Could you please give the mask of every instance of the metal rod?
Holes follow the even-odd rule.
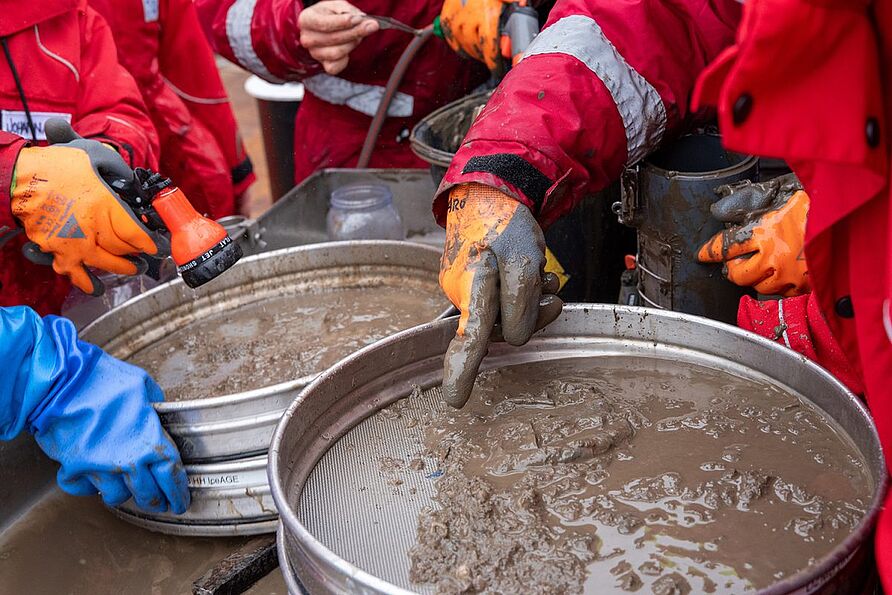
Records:
[[[371,19],[376,21],[379,23],[380,29],[391,29],[407,33],[412,35],[419,36],[423,35],[423,30],[414,28],[407,24],[392,17],[366,14],[365,18]]]
[[[275,536],[263,536],[250,541],[218,563],[200,578],[193,583],[193,595],[239,595],[249,589],[252,585],[278,567],[278,561]]]

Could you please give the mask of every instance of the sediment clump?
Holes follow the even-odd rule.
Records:
[[[411,415],[412,397],[398,406],[409,424],[424,423],[425,458],[439,465],[434,507],[419,517],[417,543],[410,553],[412,582],[434,586],[439,593],[559,593],[648,592],[681,594],[691,592],[738,592],[765,587],[814,563],[843,539],[862,518],[872,489],[865,465],[848,439],[818,411],[776,387],[705,368],[630,358],[602,358],[517,365],[483,373],[466,408]]]

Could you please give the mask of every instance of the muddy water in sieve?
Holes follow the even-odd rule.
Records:
[[[164,389],[168,401],[174,401],[219,396],[263,387],[320,372],[359,348],[399,331],[432,320],[449,305],[432,282],[429,287],[407,285],[399,288],[386,286],[341,289],[280,297],[246,305],[190,324],[134,354],[127,360],[149,371]]]
[[[162,595],[191,593],[193,582],[244,542],[245,538],[195,538],[160,535],[134,526],[115,517],[102,506],[97,498],[79,498],[53,491],[0,536],[0,595],[42,594],[67,595]],[[276,570],[256,584],[247,592],[251,595],[286,595],[287,591],[280,573]]]
[[[313,472],[301,498],[297,513],[313,534],[342,557],[391,582],[425,592],[471,590],[603,593],[612,590],[737,592],[766,585],[802,569],[831,550],[861,517],[872,488],[863,463],[848,439],[815,410],[775,386],[693,365],[655,359],[601,357],[519,365],[483,373],[467,407],[456,413],[437,404],[437,390],[415,394],[368,419],[336,443]],[[332,515],[332,490],[349,516]]]

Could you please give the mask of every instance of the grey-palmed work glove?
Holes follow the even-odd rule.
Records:
[[[511,345],[523,345],[535,331],[553,321],[560,313],[563,304],[555,294],[560,283],[555,275],[545,273],[545,243],[542,231],[527,207],[496,189],[480,184],[463,184],[453,189],[449,195],[445,247],[440,269],[440,284],[447,296],[461,313],[456,336],[450,344],[444,362],[443,394],[446,402],[454,407],[462,407],[468,400],[480,365],[499,319],[502,338]]]
[[[724,276],[736,285],[752,287],[762,294],[790,297],[810,292],[808,269],[804,254],[805,232],[810,200],[795,177],[791,174],[760,183],[747,182],[720,187],[717,191],[722,198],[712,206],[711,211],[716,218],[726,224],[726,229],[714,235],[699,251],[698,260],[704,263],[722,263]]]
[[[136,257],[140,254],[158,255],[166,252],[166,244],[161,237],[148,230],[132,211],[109,186],[108,180],[132,178],[133,173],[117,152],[100,142],[81,138],[64,119],[49,119],[46,124],[46,133],[51,145],[44,147],[27,147],[21,150],[16,161],[10,204],[13,215],[20,221],[31,244],[26,247],[26,256],[35,262],[52,265],[56,272],[68,276],[75,285],[88,294],[98,295],[103,292],[102,284],[89,268],[98,268],[116,274],[135,275],[145,270],[145,264]]]

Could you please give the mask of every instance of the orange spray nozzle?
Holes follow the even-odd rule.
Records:
[[[194,288],[208,282],[235,264],[242,257],[242,251],[239,245],[230,238],[222,226],[198,213],[178,187],[170,186],[162,190],[153,199],[151,205],[163,222],[170,234],[171,244],[171,255],[187,285]]]

